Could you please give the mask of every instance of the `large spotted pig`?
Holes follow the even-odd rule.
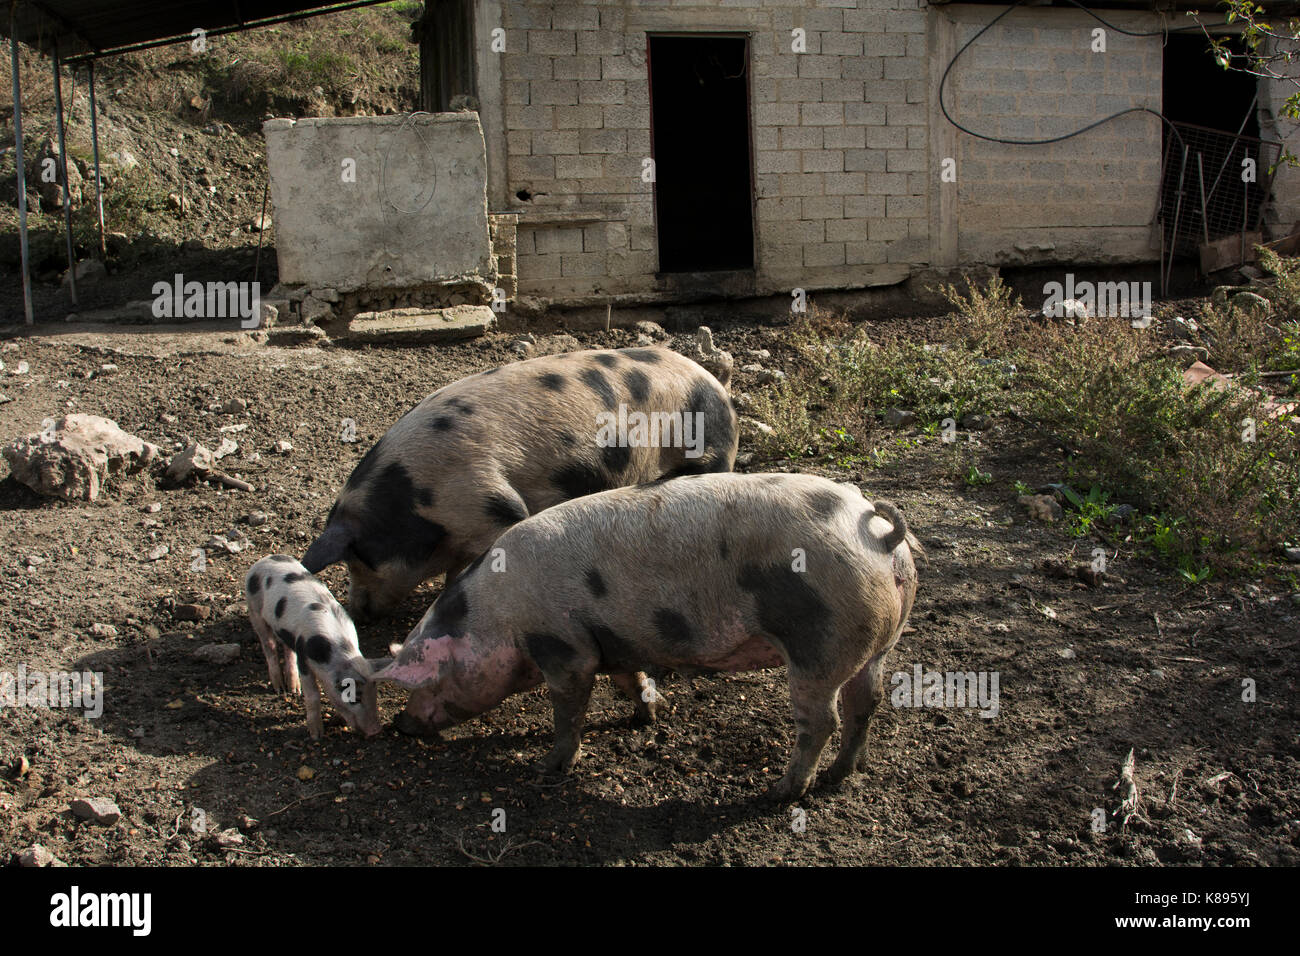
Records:
[[[859,768],[871,715],[881,699],[883,660],[902,632],[918,587],[911,549],[918,547],[898,510],[887,502],[868,503],[857,490],[813,476],[716,474],[683,478],[615,490],[560,504],[509,528],[494,544],[503,569],[485,555],[454,580],[375,678],[415,687],[404,716],[436,729],[484,712],[509,695],[546,681],[554,708],[555,742],[541,769],[566,771],[578,759],[587,703],[597,672],[626,675],[655,665],[680,671],[736,671],[787,665],[797,737],[789,767],[772,795],[796,799],[809,786],[824,748],[838,724],[836,698],[843,702],[845,734],[828,778],[837,782]]]
[[[347,560],[350,577],[349,610],[358,619],[387,612],[420,582],[446,572],[449,578],[486,550],[505,528],[565,500],[668,476],[732,470],[738,438],[735,413],[724,385],[692,361],[662,347],[567,352],[507,365],[455,382],[428,397],[391,427],[355,468],[329,515],[326,528],[306,552],[302,563],[314,573],[333,563]],[[661,427],[636,429],[640,413]]]
[[[321,687],[352,728],[370,737],[380,733],[376,688],[371,679],[371,664],[361,655],[354,624],[326,587],[293,558],[274,554],[255,563],[246,575],[245,588],[250,618],[266,659],[270,681],[275,690],[303,694],[309,731],[317,739],[324,734],[320,697]]]

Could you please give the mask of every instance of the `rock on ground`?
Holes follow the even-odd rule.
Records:
[[[159,452],[158,447],[125,432],[112,420],[93,415],[71,414],[54,423],[52,429],[18,439],[3,449],[3,455],[16,479],[40,494],[71,500],[95,501],[104,483],[112,476],[137,471],[154,460]]]

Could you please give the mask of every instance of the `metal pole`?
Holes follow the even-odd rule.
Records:
[[[34,319],[30,272],[26,190],[21,113],[21,95],[18,45],[14,8],[11,8],[11,58],[14,113],[14,129],[16,144],[16,169],[19,216],[21,265],[26,325],[33,325]]]
[[[1210,241],[1208,227],[1208,220],[1204,182],[1202,157],[1203,153],[1198,149],[1198,175],[1200,191],[1200,200],[1202,216],[1203,234],[1205,243],[1208,247]]]
[[[60,60],[56,43],[52,54],[56,119],[59,153],[59,170],[62,178],[63,196],[63,204],[66,232],[66,244],[69,267],[69,284],[72,306],[78,306],[78,300],[75,273],[76,264],[72,231],[70,192],[68,178],[64,123],[61,90]]]
[[[1168,271],[1165,284],[1168,285],[1168,276],[1171,275],[1173,260],[1177,253],[1178,239],[1178,226],[1182,202],[1182,192],[1189,148],[1184,144],[1177,190],[1174,216],[1172,228],[1172,234],[1169,263],[1167,267]]]
[[[266,229],[265,220],[265,216],[269,186],[269,170],[268,168],[267,178],[264,188],[264,193],[262,201],[259,234],[259,239],[255,259],[255,264],[253,281],[258,282],[260,267],[260,258],[262,249],[263,239]]]
[[[95,172],[95,182],[99,238],[101,256],[101,260],[106,258],[105,222],[104,217],[102,194],[102,185],[99,148],[97,132],[97,115],[95,85],[95,62],[92,58],[88,63],[88,77],[89,99],[91,118],[92,148]]]

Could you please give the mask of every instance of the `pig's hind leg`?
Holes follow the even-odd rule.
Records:
[[[284,682],[282,677],[280,656],[275,639],[269,627],[258,613],[251,617],[251,622],[260,644],[267,664],[269,679],[273,689],[277,692],[284,693]]]
[[[796,732],[795,746],[785,775],[768,792],[769,798],[779,801],[791,801],[799,798],[806,792],[814,777],[820,757],[839,723],[836,705],[836,697],[839,682],[805,674],[791,664],[789,680]]]
[[[650,724],[656,721],[659,704],[662,702],[662,697],[658,694],[655,682],[639,671],[634,673],[610,674],[611,681],[634,702],[635,708],[634,723]]]
[[[843,707],[843,730],[840,750],[826,777],[827,782],[833,785],[845,780],[852,772],[865,770],[865,753],[870,721],[883,696],[883,665],[888,649],[872,657],[840,690]]]

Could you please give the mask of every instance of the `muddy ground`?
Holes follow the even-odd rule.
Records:
[[[6,858],[37,841],[69,864],[264,865],[509,864],[1270,864],[1300,863],[1300,751],[1296,737],[1300,612],[1284,580],[1243,580],[1190,586],[1125,544],[1108,555],[1111,574],[1100,588],[1043,574],[1043,559],[1087,560],[1094,543],[1025,519],[1012,485],[1060,480],[1061,453],[1026,425],[1003,419],[955,447],[919,433],[880,432],[881,464],[823,471],[900,504],[930,554],[911,624],[885,670],[997,671],[1000,712],[881,707],[871,731],[869,770],[839,792],[813,791],[792,810],[760,799],[785,766],[792,729],[784,670],[668,681],[669,711],[654,728],[632,726],[630,705],[602,678],[593,699],[583,761],[567,781],[540,781],[529,768],[550,746],[551,709],[540,687],[431,743],[386,731],[367,744],[334,717],[319,744],[307,737],[301,701],[273,694],[241,597],[242,574],[256,558],[279,551],[301,554],[360,455],[418,398],[463,375],[515,359],[504,334],[450,347],[268,348],[235,333],[172,335],[132,328],[98,334],[60,330],[2,342],[0,439],[39,430],[41,419],[73,410],[103,415],[166,450],[192,438],[215,448],[228,424],[241,451],[223,464],[258,486],[256,492],[164,487],[147,474],[119,480],[94,504],[46,501],[0,472],[0,670],[102,670],[106,687],[103,717],[35,708],[0,708],[0,852]],[[361,627],[362,649],[375,655],[406,634],[438,592],[434,581],[409,599],[394,620]],[[1141,815],[1094,833],[1093,808],[1115,809],[1119,763],[1134,748]],[[781,366],[783,330],[750,326],[714,329],[719,345],[736,353],[767,347]],[[114,799],[124,816],[109,828],[76,820],[68,802],[87,795]],[[250,546],[191,571],[193,549],[233,528]],[[223,667],[194,660],[198,646],[239,641],[242,657]],[[188,602],[211,607],[208,621],[178,622],[171,607]],[[628,332],[578,334],[584,345],[630,345]],[[970,488],[957,477],[971,460],[994,479]],[[403,692],[385,687],[380,710],[390,720],[405,702]],[[209,408],[236,396],[250,402],[246,414],[222,415]],[[245,823],[243,844],[219,847],[214,835]],[[336,595],[346,594],[346,570],[325,572]],[[341,441],[341,419],[355,419],[357,442]],[[239,521],[259,509],[271,517],[257,528]],[[490,830],[496,809],[505,809],[505,833]],[[1254,680],[1258,699],[1243,701],[1243,679]],[[94,637],[93,624],[112,624],[116,637]],[[295,446],[287,456],[271,452],[281,438]],[[154,562],[146,554],[164,543],[170,552]],[[756,460],[742,471],[784,467]]]

